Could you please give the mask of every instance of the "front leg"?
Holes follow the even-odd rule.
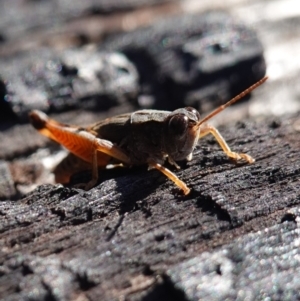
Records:
[[[151,161],[148,163],[150,168],[155,168],[161,172],[165,175],[172,181],[181,189],[182,189],[184,194],[187,195],[190,193],[190,190],[184,182],[182,181],[173,173],[171,171],[160,164],[155,162],[156,161]]]
[[[224,139],[216,128],[208,124],[203,124],[200,129],[200,133],[199,138],[201,138],[207,135],[208,134],[212,134],[215,138],[227,156],[237,161],[243,159],[247,161],[249,163],[254,163],[255,159],[248,155],[243,153],[240,153],[232,152],[230,148]]]

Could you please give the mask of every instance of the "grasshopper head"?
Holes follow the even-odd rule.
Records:
[[[173,160],[178,161],[186,159],[195,147],[198,141],[199,134],[200,128],[198,125],[200,120],[200,116],[199,112],[195,109],[190,107],[180,109],[176,110],[169,114],[165,121],[164,136],[164,145],[165,151]]]
[[[180,160],[187,158],[191,154],[195,147],[198,141],[200,132],[200,126],[207,121],[222,111],[226,108],[239,100],[247,94],[266,81],[268,77],[264,77],[253,85],[223,105],[220,106],[213,111],[204,118],[200,120],[200,114],[196,109],[188,107],[186,108],[176,110],[168,115],[165,120],[164,145],[164,149],[165,153],[175,161]]]

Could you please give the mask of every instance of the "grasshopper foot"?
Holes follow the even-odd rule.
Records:
[[[243,160],[249,163],[250,163],[250,164],[255,162],[255,159],[253,158],[249,155],[243,153],[239,153],[231,152],[227,154],[228,156],[229,157],[234,160],[237,161]]]

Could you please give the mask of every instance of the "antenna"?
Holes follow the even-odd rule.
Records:
[[[220,106],[213,111],[208,115],[202,119],[201,119],[197,125],[197,127],[198,127],[202,124],[228,107],[239,100],[259,86],[263,84],[268,78],[268,76],[266,76],[242,92],[233,98],[223,105]]]

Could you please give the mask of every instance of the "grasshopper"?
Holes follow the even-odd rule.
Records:
[[[182,190],[185,195],[189,194],[190,190],[184,182],[180,180],[177,176],[163,165],[166,160],[172,165],[179,169],[176,161],[191,160],[199,139],[209,134],[213,135],[227,156],[236,161],[243,160],[252,164],[255,160],[248,154],[233,152],[216,128],[206,123],[211,118],[253,90],[268,79],[265,77],[226,103],[220,106],[204,118],[202,120],[198,111],[192,107],[181,108],[172,112],[155,110],[143,110],[111,117],[87,127],[81,127],[64,124],[49,118],[45,113],[35,110],[30,112],[29,116],[32,124],[40,133],[64,146],[71,152],[57,167],[55,171],[57,182],[67,183],[73,172],[92,168],[92,180],[86,184],[85,189],[89,189],[97,183],[98,177],[98,168],[104,168],[110,164],[129,166],[148,164],[150,169],[155,168],[164,174]]]

